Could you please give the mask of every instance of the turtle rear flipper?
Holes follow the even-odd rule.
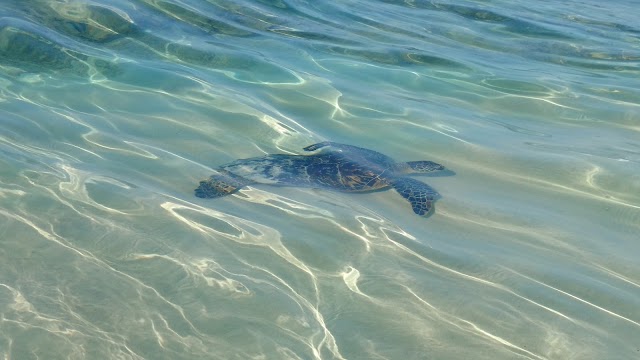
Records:
[[[392,184],[393,188],[402,196],[411,203],[414,212],[419,215],[426,215],[430,213],[436,200],[440,197],[437,191],[432,188],[428,185],[412,178],[403,177],[401,178],[397,178]]]
[[[216,198],[232,194],[236,192],[241,188],[251,183],[251,181],[236,175],[234,175],[228,172],[223,172],[219,175],[213,175],[208,179],[200,182],[199,187],[195,189],[195,196],[201,198]]]

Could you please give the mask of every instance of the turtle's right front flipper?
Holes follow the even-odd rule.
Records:
[[[328,141],[324,141],[319,143],[313,144],[303,148],[304,151],[314,151],[324,147],[330,146],[334,143]]]
[[[392,184],[393,188],[402,196],[411,203],[414,212],[419,215],[426,215],[430,213],[436,200],[440,197],[437,191],[421,181],[406,177],[402,177],[395,180]]]
[[[201,198],[214,198],[229,195],[234,193],[244,186],[245,186],[253,182],[225,171],[217,175],[213,175],[208,179],[200,182],[199,187],[195,189],[195,196]]]
[[[371,150],[351,145],[343,144],[329,141],[325,141],[319,143],[313,144],[303,148],[304,151],[315,151],[322,148],[330,147],[334,150],[338,150],[352,152],[356,152],[373,153],[377,156],[379,155],[383,155]]]

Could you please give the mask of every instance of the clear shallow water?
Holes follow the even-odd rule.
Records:
[[[352,1],[340,2],[264,1],[24,1],[0,2],[0,356],[11,359],[288,359],[630,359],[640,356],[640,269],[638,265],[640,220],[640,95],[639,89],[640,31],[633,2],[473,2]],[[194,198],[192,190],[220,164],[265,153],[300,153],[302,147],[326,139],[377,149],[399,160],[434,160],[457,172],[453,177],[419,177],[442,193],[434,215],[426,219],[413,215],[407,202],[391,191],[365,195],[254,185],[236,195],[211,201]]]

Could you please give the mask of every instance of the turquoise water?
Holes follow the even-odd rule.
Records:
[[[0,359],[632,359],[640,357],[640,32],[635,1],[350,1],[98,0],[94,1],[4,0],[0,6]],[[454,176],[418,176],[442,194],[432,217],[416,217],[408,203],[393,191],[358,194],[254,184],[231,196],[217,199],[196,199],[192,190],[224,162],[271,153],[301,154],[303,146],[327,140],[375,149],[399,160],[433,160],[456,172]]]

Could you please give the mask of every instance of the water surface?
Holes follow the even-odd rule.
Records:
[[[100,0],[90,1],[25,0],[0,3],[0,357],[13,359],[631,359],[640,356],[640,269],[638,265],[640,222],[640,34],[634,2],[618,0],[605,3],[593,1],[341,1]],[[375,149],[399,160],[433,160],[455,171],[455,176],[420,176],[442,195],[431,218],[415,216],[408,203],[393,191],[359,194],[255,185],[222,199],[196,199],[192,190],[222,163],[269,153],[301,154],[303,146],[327,140]]]

